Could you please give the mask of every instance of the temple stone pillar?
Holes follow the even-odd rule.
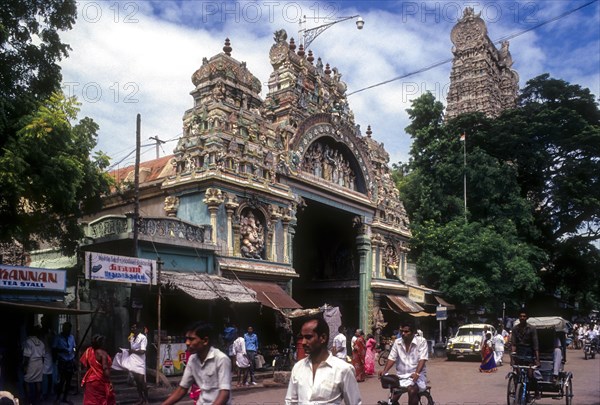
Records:
[[[206,204],[210,214],[210,223],[212,228],[211,237],[211,243],[217,243],[217,212],[219,207],[224,201],[223,194],[221,190],[214,188],[207,188],[203,202]]]
[[[232,257],[234,250],[233,214],[235,210],[239,207],[236,196],[228,194],[225,204],[226,213],[227,217],[227,246],[228,252],[226,253]]]
[[[361,329],[367,333],[370,331],[371,323],[371,314],[369,309],[372,305],[370,290],[371,278],[371,268],[372,256],[371,243],[368,226],[363,224],[359,233],[356,239],[360,265],[359,270],[359,324]]]
[[[279,207],[272,205],[270,211],[270,236],[269,234],[270,240],[270,250],[268,256],[269,260],[277,262],[277,256],[276,243],[277,239],[276,234],[276,227],[278,222],[282,216],[280,210],[279,212]],[[284,232],[284,239],[285,237],[285,230]]]

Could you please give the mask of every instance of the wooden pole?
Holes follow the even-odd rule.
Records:
[[[136,122],[136,150],[135,159],[134,182],[134,207],[133,230],[133,257],[138,257],[138,228],[139,206],[139,172],[140,160],[141,138],[141,116],[138,112]]]
[[[155,383],[158,387],[160,379],[159,377],[161,360],[160,362],[161,333],[161,307],[162,303],[161,282],[161,270],[163,262],[161,260],[158,256],[157,263],[157,286],[158,290],[157,299],[157,328],[156,351],[156,370]]]

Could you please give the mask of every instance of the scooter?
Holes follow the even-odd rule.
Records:
[[[589,358],[594,359],[597,351],[598,350],[597,345],[598,340],[596,339],[586,339],[584,345],[583,349],[584,353],[584,359],[586,360]]]

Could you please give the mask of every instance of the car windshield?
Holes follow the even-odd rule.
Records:
[[[480,337],[483,333],[483,328],[459,328],[459,329],[457,333],[457,336],[479,335]]]

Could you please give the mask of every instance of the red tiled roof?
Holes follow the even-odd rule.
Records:
[[[154,181],[168,176],[174,173],[174,168],[170,162],[174,155],[169,155],[156,159],[143,162],[140,162],[140,184]],[[114,178],[117,184],[127,181],[133,182],[134,178],[134,165],[131,165],[110,171],[109,175]]]

